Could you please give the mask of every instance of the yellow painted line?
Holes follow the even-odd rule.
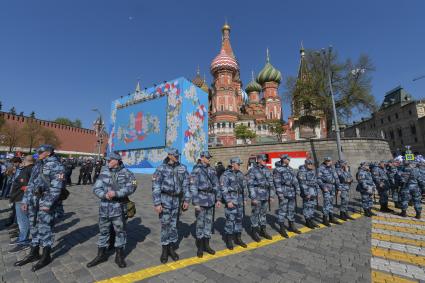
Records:
[[[401,277],[386,273],[378,271],[372,270],[371,277],[371,282],[376,283],[393,283],[391,282],[398,283],[415,283],[420,281],[414,280],[409,280]]]
[[[245,252],[250,250],[254,250],[263,247],[282,241],[287,239],[275,234],[271,240],[262,239],[260,243],[254,242],[247,243],[247,248],[243,248],[239,246],[235,246],[234,250],[228,250],[228,249],[217,251],[215,255],[204,254],[203,258],[194,257],[183,259],[178,261],[156,266],[150,267],[134,272],[99,281],[96,283],[128,283],[135,282],[155,276],[167,272],[180,269],[185,267],[204,263],[216,259]],[[312,231],[313,230],[306,227],[299,228],[302,234]],[[351,215],[355,220],[363,216],[357,213]],[[287,231],[289,238],[295,237],[297,234]],[[319,223],[319,228],[313,229],[315,230],[326,227],[325,225]]]
[[[388,260],[397,261],[401,261],[407,263],[413,264],[414,265],[425,266],[425,257],[411,254],[403,252],[392,250],[381,248],[375,247],[371,247],[372,256],[384,258]]]
[[[416,246],[421,247],[425,247],[425,241],[416,240],[412,239],[405,238],[391,235],[380,234],[376,233],[372,233],[372,239],[374,239],[384,241],[401,244]]]
[[[391,231],[395,231],[399,232],[423,235],[425,235],[425,230],[422,230],[414,228],[401,227],[388,225],[384,224],[372,223],[372,227],[378,229],[388,230]]]
[[[405,223],[415,225],[420,225],[425,226],[425,222],[421,221],[417,221],[408,219],[404,219],[387,217],[379,216],[373,216],[374,221],[375,220],[379,220],[388,222],[401,223]]]

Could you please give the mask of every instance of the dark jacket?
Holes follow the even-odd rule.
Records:
[[[21,201],[25,192],[24,189],[27,185],[29,181],[31,174],[33,166],[34,165],[29,165],[25,167],[24,166],[12,185],[12,187],[10,197],[10,203],[19,202]]]

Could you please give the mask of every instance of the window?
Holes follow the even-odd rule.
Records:
[[[391,116],[388,116],[387,118],[390,123],[391,121]]]
[[[273,119],[273,112],[270,112],[270,119]]]
[[[249,123],[248,121],[247,126],[250,127],[250,122]]]
[[[391,129],[389,133],[392,140],[393,138],[394,140],[394,133]]]
[[[399,137],[402,137],[402,130],[400,127],[397,131]]]
[[[398,119],[399,117],[398,113],[395,113],[395,118]]]
[[[381,124],[385,123],[384,122],[383,118],[381,118]]]
[[[412,110],[409,110],[409,115],[412,115]]]
[[[257,130],[261,130],[261,126],[256,127],[259,129]]]
[[[217,123],[217,128],[220,128],[221,124],[220,126],[220,123]]]
[[[418,142],[418,140],[416,136],[414,139],[415,142]]]
[[[222,128],[225,128],[226,126],[225,122],[222,123]]]
[[[415,125],[411,125],[410,128],[412,134],[415,135],[416,135],[416,129]]]
[[[224,111],[224,105],[221,105],[220,109],[221,107],[221,111]]]

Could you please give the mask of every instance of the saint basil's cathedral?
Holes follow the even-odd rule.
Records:
[[[282,80],[282,73],[271,64],[268,49],[266,53],[266,64],[255,79],[253,74],[252,79],[243,90],[240,76],[240,68],[230,43],[230,26],[226,23],[222,28],[222,39],[220,53],[211,61],[210,70],[213,80],[210,89],[204,80],[200,77],[199,68],[196,77],[191,81],[209,94],[209,131],[210,143],[227,146],[244,143],[236,138],[234,131],[236,126],[242,124],[246,126],[252,131],[256,133],[256,139],[250,143],[277,141],[276,135],[270,132],[268,125],[270,121],[282,119],[282,102],[278,90]],[[298,140],[312,138],[325,138],[327,134],[325,117],[323,111],[311,111],[308,107],[297,102],[295,97],[291,104],[292,113],[284,127],[283,141]],[[300,64],[298,74],[298,80],[304,80],[308,79],[307,67],[304,58],[304,48],[300,49]]]

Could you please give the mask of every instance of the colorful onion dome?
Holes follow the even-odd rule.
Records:
[[[246,86],[245,90],[247,93],[256,92],[261,92],[262,88],[260,84],[255,81],[254,78],[253,78],[249,84],[248,82],[247,88]]]
[[[219,54],[215,57],[211,64],[210,68],[212,73],[214,73],[218,70],[225,69],[235,72],[239,69],[239,67],[238,63],[234,57],[230,56],[226,53],[224,49],[222,49]]]
[[[273,67],[273,66],[270,62],[268,48],[267,51],[266,63],[264,67],[259,74],[257,78],[257,82],[262,85],[266,82],[275,82],[279,84],[280,84],[282,80],[282,76],[280,71]]]

